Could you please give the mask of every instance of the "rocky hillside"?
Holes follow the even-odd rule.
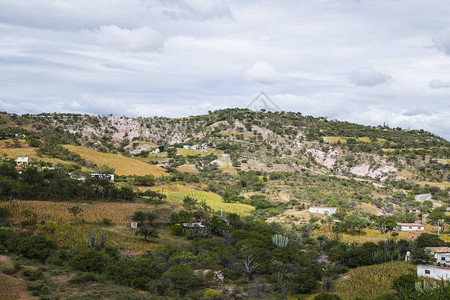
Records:
[[[339,176],[354,176],[382,181],[389,179],[402,179],[418,181],[449,181],[449,171],[448,164],[450,156],[449,142],[428,132],[381,126],[373,127],[306,116],[299,113],[254,112],[249,110],[229,109],[209,113],[205,115],[176,119],[155,117],[151,118],[135,118],[111,116],[98,116],[67,114],[16,115],[5,113],[1,114],[1,133],[4,138],[17,134],[35,138],[44,142],[81,145],[103,152],[120,153],[127,156],[142,155],[157,147],[181,147],[185,145],[197,145],[222,150],[229,154],[229,159],[234,170],[291,171],[307,169],[316,172]]]

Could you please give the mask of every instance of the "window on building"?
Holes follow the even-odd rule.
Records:
[[[409,229],[412,229],[412,227],[409,227]]]
[[[418,227],[418,229],[422,229],[422,227]]]
[[[430,270],[425,270],[425,274],[430,274]]]
[[[445,257],[442,257],[441,260],[445,261]]]

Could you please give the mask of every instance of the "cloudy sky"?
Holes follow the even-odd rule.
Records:
[[[205,113],[209,110],[233,107],[246,107],[262,90],[283,110],[371,125],[386,124],[390,126],[427,130],[450,140],[450,2],[446,0],[282,0],[273,1],[238,0],[0,0],[0,110],[19,113],[64,112],[137,116],[184,116]]]

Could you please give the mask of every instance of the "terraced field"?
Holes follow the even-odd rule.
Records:
[[[99,166],[104,165],[114,168],[117,175],[144,175],[151,174],[156,177],[160,177],[167,174],[163,169],[157,166],[148,164],[144,162],[131,158],[126,157],[116,154],[105,153],[99,152],[89,148],[78,146],[68,145],[64,145],[70,151],[78,154],[83,157],[83,158],[92,162]]]

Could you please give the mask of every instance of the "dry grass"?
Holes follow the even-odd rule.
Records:
[[[148,204],[130,203],[111,203],[89,204],[78,204],[61,202],[41,201],[17,201],[13,209],[11,209],[10,204],[6,202],[1,202],[0,207],[8,207],[12,212],[12,218],[13,222],[20,222],[26,220],[26,218],[23,213],[24,210],[28,210],[36,214],[37,222],[42,221],[62,224],[66,224],[74,221],[72,214],[67,210],[74,205],[79,205],[83,210],[82,214],[77,218],[86,222],[97,222],[106,217],[116,224],[127,224],[130,222],[129,218],[137,209],[150,209],[154,207]]]
[[[392,262],[376,265],[361,267],[351,270],[349,274],[339,279],[336,285],[336,292],[342,299],[353,299],[358,296],[367,299],[371,299],[376,296],[393,292],[395,292],[391,289],[393,281],[400,275],[414,273],[416,272],[416,267],[412,264],[400,261],[394,261]]]
[[[26,290],[25,283],[23,280],[1,273],[0,274],[0,300],[12,300],[33,299],[37,299],[25,293]]]
[[[198,155],[205,156],[211,154],[213,154],[219,156],[224,152],[220,150],[203,150],[185,149],[177,149],[177,153],[178,155],[187,156],[193,156]]]
[[[115,154],[105,153],[99,152],[85,147],[69,145],[64,145],[70,151],[76,153],[80,155],[87,160],[91,161],[99,166],[104,165],[114,168],[117,175],[144,175],[151,174],[155,176],[155,177],[159,177],[167,174],[163,169],[157,166],[148,164],[138,160],[130,158]]]
[[[253,136],[253,134],[246,132],[242,132],[231,130],[227,130],[229,131],[222,131],[220,134],[223,136],[235,136],[242,135],[246,138],[249,138]]]
[[[326,136],[328,137],[323,137],[324,141],[330,143],[338,143],[336,142],[345,143],[347,142],[347,139],[352,138],[356,140],[361,142],[370,143],[371,141],[369,137],[348,137],[330,136]],[[377,138],[377,142],[384,142],[387,140],[382,138]]]
[[[190,164],[186,164],[181,166],[180,166],[176,168],[179,172],[183,172],[193,174],[198,174],[199,172],[195,166],[196,165]]]
[[[382,211],[374,205],[373,204],[363,203],[359,203],[358,206],[358,210],[359,212],[368,213],[376,215],[382,215]]]
[[[363,235],[357,235],[341,234],[340,236],[342,240],[349,243],[353,243],[362,244],[368,242],[378,243],[380,241],[391,239],[392,237],[390,232],[383,234],[378,230],[375,230],[367,228],[363,230]],[[317,233],[317,235],[324,235],[330,238],[335,237],[335,234],[331,231],[332,225],[328,223],[327,225],[323,225]],[[396,239],[408,239],[408,232],[404,231],[400,231]]]

